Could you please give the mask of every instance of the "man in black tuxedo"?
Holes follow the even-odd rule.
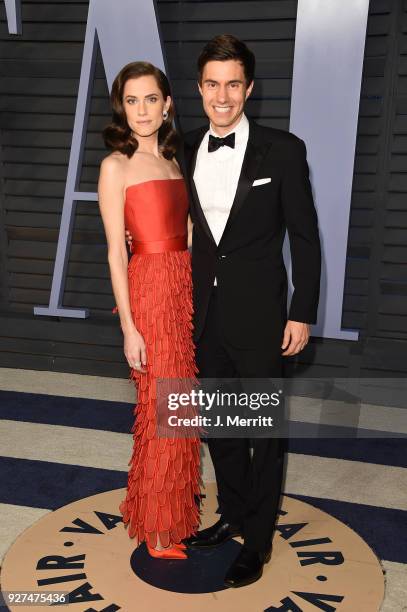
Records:
[[[184,161],[191,194],[191,215],[193,223],[192,263],[194,308],[194,337],[200,378],[265,378],[282,376],[283,357],[298,354],[309,341],[309,324],[316,322],[320,279],[320,243],[304,142],[290,132],[261,126],[245,116],[244,105],[252,90],[255,64],[254,56],[244,43],[229,35],[221,35],[210,41],[204,48],[198,60],[200,94],[210,125],[184,135]],[[217,546],[237,535],[243,535],[244,545],[225,577],[225,585],[233,587],[245,586],[261,577],[264,563],[270,559],[271,544],[280,498],[284,454],[283,440],[276,438],[254,438],[252,457],[248,439],[209,438],[208,443],[217,479],[220,520],[188,540],[188,545],[196,547]],[[282,250],[286,228],[290,239],[294,291],[287,318],[287,279]]]

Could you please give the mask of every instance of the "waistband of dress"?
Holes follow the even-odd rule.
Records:
[[[132,253],[141,254],[147,254],[186,250],[188,248],[187,241],[187,235],[183,235],[185,236],[172,238],[160,241],[156,241],[140,242],[133,240],[132,243]]]

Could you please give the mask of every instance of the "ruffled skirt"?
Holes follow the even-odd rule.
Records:
[[[138,543],[145,541],[153,548],[159,543],[163,546],[176,543],[196,532],[199,523],[200,465],[200,437],[157,436],[157,379],[196,380],[197,370],[194,359],[194,347],[192,337],[192,290],[190,252],[186,250],[143,255],[137,254],[132,256],[128,269],[130,302],[133,319],[146,344],[147,359],[146,374],[131,369],[130,379],[134,380],[137,388],[137,402],[134,408],[135,421],[132,430],[134,443],[129,472],[126,496],[119,508],[131,538],[135,537]]]

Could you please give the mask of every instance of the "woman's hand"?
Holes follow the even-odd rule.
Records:
[[[143,368],[147,363],[146,349],[144,340],[141,334],[135,328],[124,333],[124,352],[127,360],[130,367],[142,373],[146,373],[147,370]]]
[[[131,252],[132,252],[132,242],[133,238],[129,230],[126,229],[125,232],[125,239],[129,247]]]

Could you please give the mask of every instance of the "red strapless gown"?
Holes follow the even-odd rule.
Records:
[[[156,432],[156,392],[155,383],[157,378],[195,378],[197,370],[194,359],[194,347],[192,337],[192,290],[190,254],[187,248],[187,230],[188,198],[184,179],[148,180],[127,188],[125,206],[125,225],[133,237],[132,255],[128,268],[130,302],[133,319],[146,344],[147,358],[146,374],[131,369],[130,378],[135,380],[137,391],[137,403],[134,409],[136,419],[132,429],[134,444],[130,465],[126,498],[119,504],[124,524],[129,526],[129,537],[136,537],[138,543],[146,540],[150,547],[156,547],[158,537],[161,544],[177,543],[196,532],[199,522],[199,509],[197,501],[200,491],[200,438],[160,438]]]

